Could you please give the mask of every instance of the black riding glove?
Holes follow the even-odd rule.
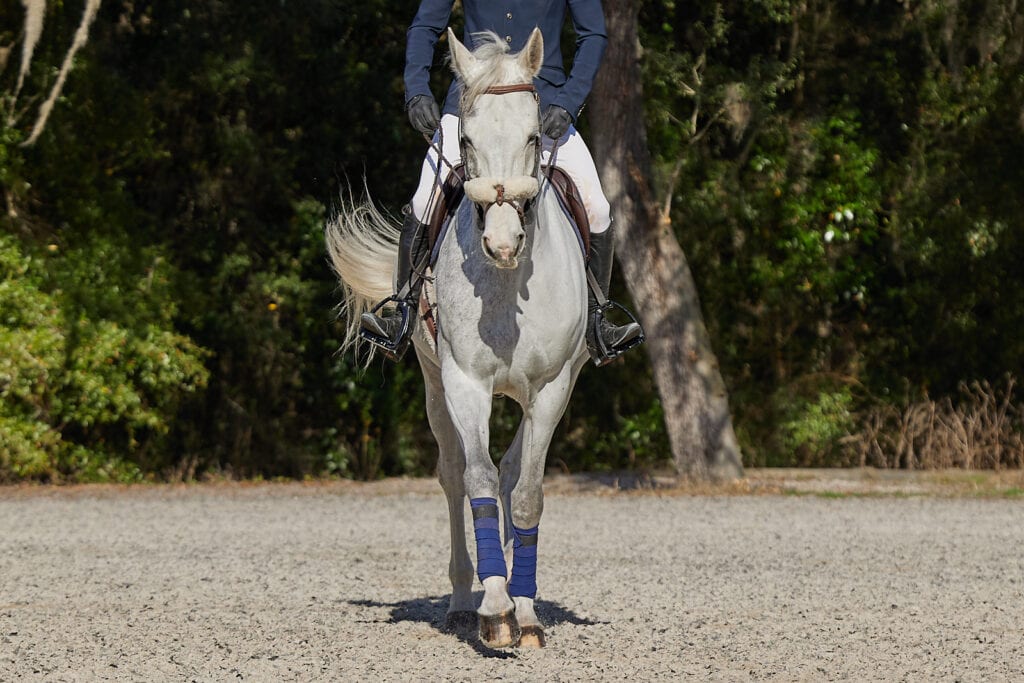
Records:
[[[438,126],[440,118],[439,107],[431,95],[417,95],[408,102],[406,107],[411,125],[418,131],[426,135],[432,135]]]
[[[568,129],[573,119],[567,110],[557,105],[550,105],[545,111],[542,117],[541,124],[541,132],[548,137],[556,140],[562,137]]]

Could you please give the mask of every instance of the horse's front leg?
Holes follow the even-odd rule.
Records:
[[[460,439],[465,460],[463,479],[464,488],[470,499],[477,553],[477,574],[484,588],[484,596],[477,610],[481,641],[491,647],[508,647],[518,643],[520,632],[515,616],[515,606],[506,590],[507,568],[501,544],[498,505],[498,472],[489,454],[489,421],[492,399],[491,390],[481,382],[470,377],[453,363],[446,363],[442,370],[445,399],[454,428]]]
[[[572,366],[567,366],[557,379],[538,390],[533,403],[524,409],[524,419],[517,437],[518,447],[518,457],[502,463],[503,489],[511,485],[509,494],[512,534],[512,571],[508,587],[510,596],[514,602],[516,618],[521,630],[518,646],[528,648],[541,648],[546,644],[543,627],[535,612],[537,559],[540,521],[544,503],[542,482],[548,449],[555,429],[565,411],[576,375]]]

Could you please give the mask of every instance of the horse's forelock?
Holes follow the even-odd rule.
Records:
[[[491,87],[519,82],[526,82],[525,77],[518,68],[516,62],[509,54],[509,45],[492,30],[473,34],[473,41],[476,46],[472,53],[478,64],[472,74],[460,74],[462,81],[461,110],[465,112],[470,111],[477,98]]]

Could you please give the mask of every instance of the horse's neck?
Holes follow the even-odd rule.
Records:
[[[583,255],[573,228],[565,214],[557,197],[555,188],[545,181],[541,188],[536,210],[535,224],[532,229],[534,234],[529,237],[533,249],[545,254],[550,254],[567,268],[575,258],[582,262]]]

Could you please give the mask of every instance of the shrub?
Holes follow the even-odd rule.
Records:
[[[74,302],[73,292],[46,288],[47,271],[60,272],[79,267],[80,254],[58,255],[54,244],[44,269],[42,258],[26,254],[21,244],[10,236],[0,234],[0,399],[0,479],[138,479],[141,475],[140,465],[151,447],[165,434],[181,400],[204,386],[208,373],[202,362],[204,352],[189,339],[150,321],[132,326],[130,322],[91,317]],[[140,290],[125,293],[129,298],[140,298]]]
[[[984,381],[960,384],[961,400],[956,403],[947,397],[938,401],[925,400],[908,403],[904,406],[888,405],[873,406],[857,416],[858,428],[848,448],[861,466],[913,469],[961,468],[966,469],[999,468],[1018,468],[1024,466],[1024,406],[1013,401],[1014,378],[1008,375],[1003,388]]]

